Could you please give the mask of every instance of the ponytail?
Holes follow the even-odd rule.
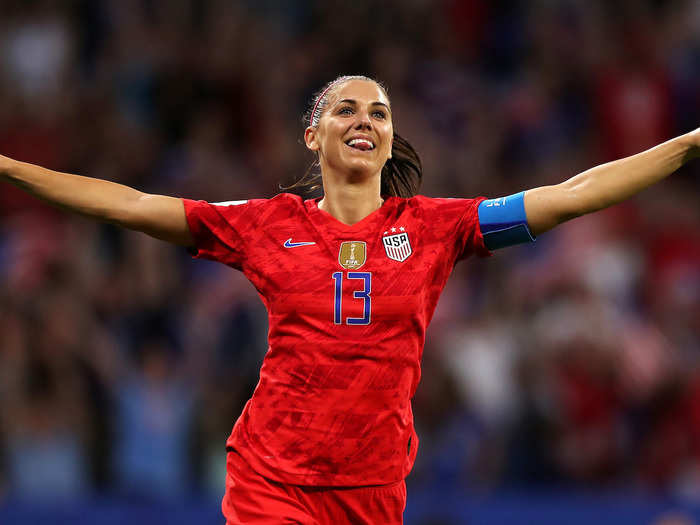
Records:
[[[422,164],[419,155],[409,142],[398,134],[394,132],[393,136],[392,153],[392,157],[387,160],[382,170],[381,177],[381,194],[389,196],[404,197],[406,198],[414,196],[418,193],[422,180]]]

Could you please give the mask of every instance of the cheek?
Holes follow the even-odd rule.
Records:
[[[393,138],[393,133],[390,133],[386,142],[386,151],[388,156],[391,157],[392,152]]]
[[[391,151],[393,139],[393,125],[388,125],[386,131],[384,134],[385,139],[385,143],[388,144],[387,147],[389,151]]]
[[[326,134],[325,139],[326,147],[333,147],[337,148],[342,141],[343,131],[334,127],[329,127]]]

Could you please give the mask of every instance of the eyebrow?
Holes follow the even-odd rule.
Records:
[[[337,104],[348,103],[355,105],[357,105],[357,101],[353,99],[345,99],[338,101]],[[390,112],[391,112],[391,108],[386,104],[382,102],[378,101],[375,101],[370,104],[373,105],[378,105],[383,106]]]

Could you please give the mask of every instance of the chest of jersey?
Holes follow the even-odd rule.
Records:
[[[439,266],[439,250],[427,248],[416,225],[404,220],[384,225],[373,231],[360,231],[353,233],[324,234],[312,226],[283,228],[267,233],[251,255],[262,270],[258,275],[256,285],[266,302],[272,316],[294,317],[312,324],[317,328],[330,327],[361,327],[375,323],[406,321],[421,311],[432,281]]]

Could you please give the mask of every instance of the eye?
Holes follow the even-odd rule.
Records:
[[[383,111],[379,110],[372,112],[372,115],[376,118],[382,119],[386,119],[386,113]]]
[[[353,113],[353,109],[349,106],[343,106],[338,110],[338,114],[343,115],[348,115]]]

